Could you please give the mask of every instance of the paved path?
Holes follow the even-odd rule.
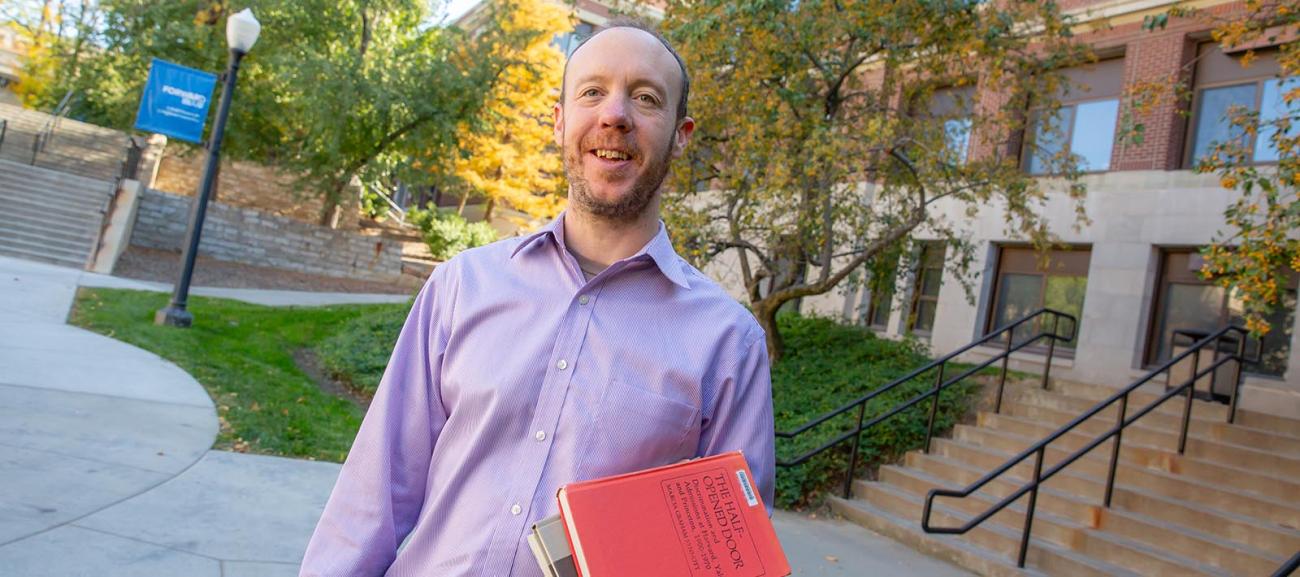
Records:
[[[200,384],[179,368],[147,351],[64,324],[78,283],[123,285],[137,282],[0,257],[0,480],[0,575],[30,577],[156,577],[292,577],[339,469],[339,465],[209,450],[217,432],[216,410]],[[775,524],[798,575],[921,575],[942,577],[968,574],[856,526],[780,512]],[[284,304],[326,304],[317,293],[239,291],[245,301]]]

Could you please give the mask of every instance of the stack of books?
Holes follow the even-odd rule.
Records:
[[[535,523],[528,541],[546,577],[783,577],[792,574],[764,506],[752,480],[752,474],[739,451],[627,474],[565,485],[557,492],[560,514]]]

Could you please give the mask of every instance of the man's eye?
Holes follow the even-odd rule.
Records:
[[[642,94],[637,96],[637,99],[642,102],[649,104],[657,104],[657,99],[653,95],[647,94]]]
[[[585,90],[579,95],[585,97],[590,96],[594,96],[598,95],[599,91],[594,88],[589,88]]]

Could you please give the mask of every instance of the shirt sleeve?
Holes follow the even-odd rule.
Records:
[[[400,543],[413,528],[423,503],[433,447],[447,419],[440,393],[439,375],[446,335],[441,325],[447,314],[439,307],[442,271],[436,269],[413,303],[384,374],[305,553],[300,572],[301,577],[356,576],[382,576],[394,560]]]
[[[775,490],[775,450],[774,422],[771,389],[770,364],[762,329],[755,327],[746,338],[744,348],[728,365],[733,367],[720,373],[713,403],[702,428],[697,455],[708,456],[736,450],[742,451],[759,487],[768,515],[772,515]]]

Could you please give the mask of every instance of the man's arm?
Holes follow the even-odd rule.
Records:
[[[352,576],[381,576],[395,560],[397,548],[413,527],[423,503],[433,445],[447,419],[439,391],[438,376],[445,344],[445,332],[441,327],[446,311],[440,311],[440,278],[445,285],[445,275],[435,271],[414,302],[377,391],[354,442],[306,552],[300,572],[301,577]]]
[[[706,408],[706,419],[697,451],[697,456],[707,456],[735,450],[742,450],[756,480],[764,503],[770,516],[773,509],[775,486],[775,473],[774,426],[771,389],[770,365],[762,330],[755,327],[746,338],[743,345],[719,375],[712,406]]]

